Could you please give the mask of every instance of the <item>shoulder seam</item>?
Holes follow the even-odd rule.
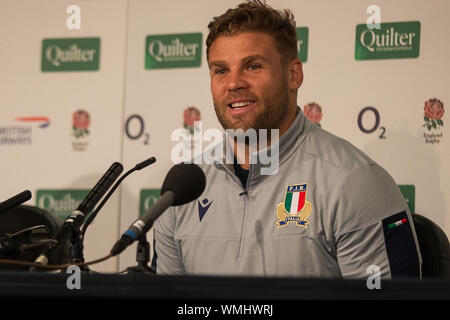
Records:
[[[334,235],[334,237],[338,237],[342,235],[357,231],[368,228],[369,227],[373,226],[377,224],[381,223],[382,220],[377,220],[374,222],[366,224],[368,225],[360,226],[359,227],[346,231],[344,231]]]
[[[323,158],[322,158],[316,154],[305,151],[303,152],[306,154],[312,156],[319,160],[328,164],[338,169],[340,169],[350,175],[352,172],[357,170],[365,166],[371,167],[371,166],[375,165],[375,163],[371,163],[368,161],[366,161],[357,166],[353,168],[348,168],[341,166],[338,165],[330,161]]]
[[[315,154],[305,151],[305,154],[312,156],[319,160],[328,164],[332,166],[342,170],[348,173],[349,172],[353,170],[349,169],[340,166],[332,162],[322,158],[316,154]]]

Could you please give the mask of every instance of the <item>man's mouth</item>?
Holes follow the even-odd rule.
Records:
[[[233,109],[245,108],[246,107],[255,103],[255,101],[251,100],[247,100],[249,101],[244,101],[234,102],[227,105],[229,107]]]

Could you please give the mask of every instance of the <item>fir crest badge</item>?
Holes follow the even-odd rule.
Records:
[[[287,185],[286,190],[284,201],[279,203],[277,207],[277,216],[279,220],[277,222],[277,227],[279,228],[286,225],[290,222],[295,222],[297,226],[301,226],[307,228],[309,223],[308,218],[312,210],[312,203],[306,200],[307,184],[297,184],[295,185]]]

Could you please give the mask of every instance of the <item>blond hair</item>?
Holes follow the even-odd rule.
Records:
[[[288,9],[282,10],[276,10],[259,0],[252,0],[247,2],[239,4],[236,8],[227,10],[224,14],[214,18],[208,25],[209,33],[206,40],[207,52],[207,57],[209,61],[209,50],[216,38],[223,35],[228,36],[243,32],[260,32],[268,34],[272,36],[276,44],[278,50],[282,58],[282,62],[286,63],[297,57],[297,48],[296,25],[292,12]]]

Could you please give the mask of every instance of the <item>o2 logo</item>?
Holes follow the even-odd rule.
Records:
[[[367,134],[370,134],[374,132],[375,132],[378,128],[380,132],[379,136],[379,139],[386,139],[386,129],[384,126],[380,126],[380,115],[377,109],[373,107],[369,106],[362,109],[359,114],[358,117],[357,121],[359,129],[363,132]],[[374,122],[373,125],[369,125],[366,120],[363,123],[363,119],[370,116],[367,114],[372,114],[374,118]]]
[[[144,146],[145,145],[149,145],[150,138],[150,134],[147,132],[145,132],[145,122],[143,118],[138,114],[134,114],[130,116],[129,116],[125,123],[125,133],[129,139],[133,140],[137,140],[141,138],[142,137]]]

